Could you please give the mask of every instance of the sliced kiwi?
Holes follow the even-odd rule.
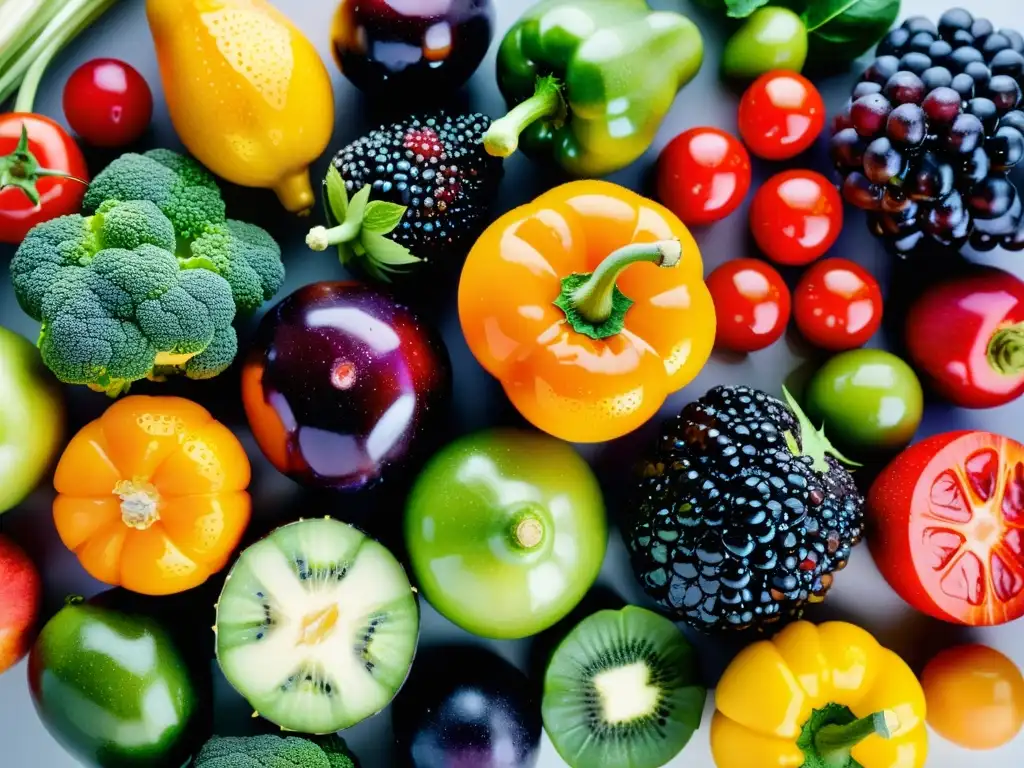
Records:
[[[542,711],[544,726],[558,753],[573,768],[657,768],[666,764],[681,751],[700,724],[707,693],[696,677],[694,651],[685,637],[671,621],[648,610],[629,605],[621,610],[603,610],[593,614],[576,626],[555,650],[545,675]]]
[[[419,611],[417,597],[400,562],[383,546],[354,527],[331,519],[316,519],[285,525],[244,551],[228,574],[217,608],[217,659],[226,677],[260,715],[286,730],[325,735],[354,725],[386,707],[404,683],[412,664],[419,635]]]

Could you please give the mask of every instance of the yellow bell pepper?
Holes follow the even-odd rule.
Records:
[[[282,14],[265,0],[147,0],[147,12],[172,123],[185,146],[199,161],[220,177],[242,186],[274,189],[287,211],[306,214],[316,202],[308,168],[326,149],[334,128],[334,101],[330,76],[324,62],[309,40]]]
[[[921,768],[928,751],[923,688],[905,662],[893,652],[884,648],[866,631],[849,623],[829,622],[816,626],[804,620],[789,625],[771,640],[760,641],[745,648],[728,667],[716,690],[716,708],[711,727],[711,749],[717,768],[843,768],[858,765],[864,768]]]

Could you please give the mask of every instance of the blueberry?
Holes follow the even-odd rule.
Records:
[[[921,75],[925,71],[932,66],[932,61],[926,54],[917,52],[907,52],[900,60],[900,69],[911,72],[917,75]]]
[[[911,37],[911,33],[907,30],[902,28],[897,28],[885,35],[879,43],[876,49],[876,56],[893,55],[900,56],[904,53],[907,45]]]
[[[948,10],[942,14],[938,23],[938,30],[942,38],[947,40],[951,39],[954,33],[958,31],[969,31],[974,21],[972,14],[964,8],[955,8]]]

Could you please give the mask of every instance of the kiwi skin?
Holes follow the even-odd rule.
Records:
[[[422,633],[422,608],[420,604],[418,588],[410,581],[410,587],[417,599],[413,601],[415,606],[416,628],[412,656],[409,667],[394,691],[391,702],[405,686],[415,665]],[[293,522],[277,527],[248,543],[246,549],[272,536],[280,530],[306,522],[311,518],[299,518]],[[363,528],[348,522],[327,515],[319,519],[336,521],[353,528],[368,539],[379,542]],[[215,622],[212,629],[216,636],[220,618],[219,600],[214,604]],[[336,730],[322,732],[302,731],[312,736],[329,736],[337,734]],[[389,702],[377,710],[367,715],[363,720],[367,720],[380,714],[392,703]],[[222,597],[230,576],[230,569],[228,569],[221,592]],[[221,661],[217,644],[214,643],[217,662],[220,668]],[[246,699],[245,694],[227,680],[242,698]],[[254,711],[253,717],[263,717],[258,711]],[[289,730],[279,726],[280,731],[285,732]],[[399,561],[404,571],[406,566]],[[237,558],[232,565],[232,569],[237,562]]]

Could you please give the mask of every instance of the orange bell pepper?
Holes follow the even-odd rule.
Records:
[[[58,493],[53,509],[55,524],[63,543],[76,554],[86,571],[99,581],[148,595],[168,595],[196,587],[223,568],[237,545],[250,519],[250,497],[246,490],[251,478],[250,462],[237,438],[203,408],[182,398],[133,396],[115,402],[100,418],[86,425],[69,443],[58,464],[53,482]]]
[[[570,442],[602,442],[632,432],[655,414],[669,395],[687,385],[705,365],[714,344],[716,321],[712,299],[703,279],[703,262],[697,245],[686,226],[666,208],[616,184],[602,181],[576,181],[562,185],[497,220],[477,241],[462,270],[458,298],[460,321],[470,349],[482,366],[500,381],[513,404],[535,427]]]

